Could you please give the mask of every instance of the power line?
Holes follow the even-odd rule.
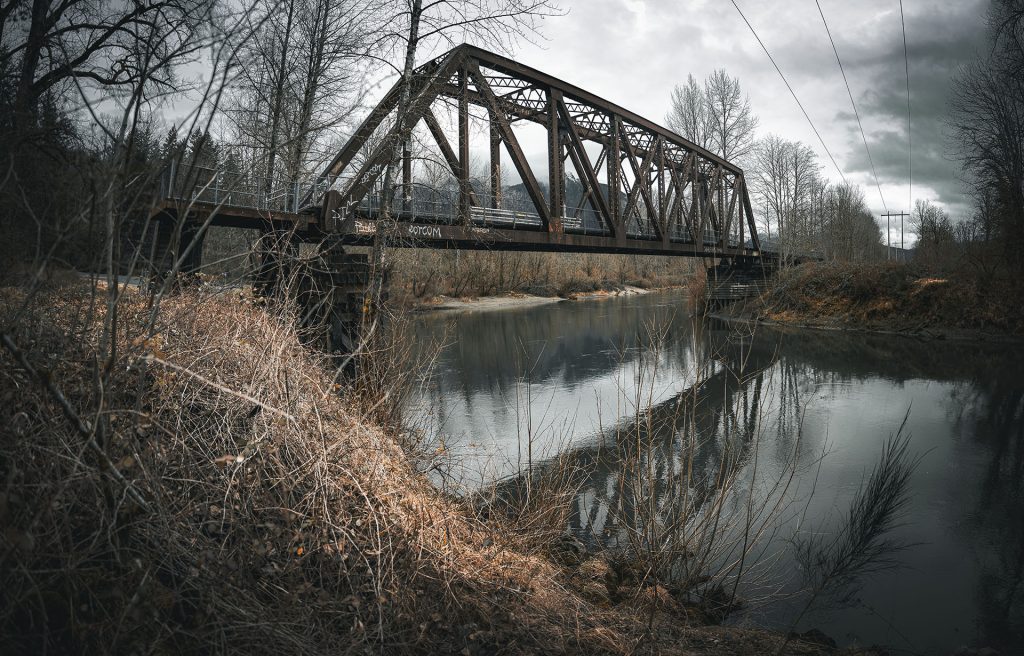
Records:
[[[880,197],[884,209],[887,213],[888,211],[877,175],[864,130],[845,71],[829,28],[821,7],[819,1],[815,0],[818,9],[820,14],[843,78],[860,131],[871,169]]]
[[[905,59],[906,84],[907,96],[908,126],[908,183],[909,187],[908,196],[908,200],[911,211],[912,209],[913,200],[912,191],[912,126],[911,103],[909,72],[909,61],[907,51],[907,46],[904,15],[902,1],[900,0],[899,4],[901,17],[901,25],[903,36],[903,43]]]
[[[834,158],[804,107],[778,65],[749,21],[738,6],[735,0],[731,0],[733,5],[755,37],[758,42],[782,79],[814,132],[825,151],[843,180],[844,184],[847,183],[845,176]]]

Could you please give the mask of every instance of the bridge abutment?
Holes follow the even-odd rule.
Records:
[[[733,258],[721,260],[717,265],[707,268],[706,297],[710,309],[718,309],[730,303],[755,297],[766,291],[770,279],[778,268],[763,258]]]

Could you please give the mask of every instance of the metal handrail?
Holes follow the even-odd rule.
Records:
[[[303,198],[318,198],[330,188],[333,181],[322,176],[306,183],[295,181],[286,183],[205,167],[191,167],[183,174],[174,162],[160,175],[160,194],[165,199],[206,202],[220,205],[258,210],[297,213],[307,208],[300,206]],[[421,183],[395,184],[392,191],[393,207],[397,214],[408,220],[419,220],[454,225],[462,221],[460,189],[453,183],[438,187]],[[529,200],[517,193],[504,193],[496,198],[482,190],[473,190],[478,204],[469,208],[469,220],[474,226],[510,229],[536,229],[544,224]],[[570,209],[563,204],[561,225],[566,232],[587,235],[608,235],[609,231],[597,211],[588,207]],[[383,194],[379,185],[351,207],[341,209],[343,215],[355,210],[368,215],[379,211],[383,204]],[[657,231],[649,217],[635,217],[628,222],[627,236],[634,239],[657,240]],[[683,227],[672,225],[669,229],[669,240],[687,242],[693,241],[692,235]],[[709,226],[699,241],[705,246],[719,245],[723,240]],[[740,246],[736,235],[729,235],[725,241],[730,248]]]

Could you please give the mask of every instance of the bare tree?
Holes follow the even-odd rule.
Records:
[[[676,85],[672,92],[670,109],[666,117],[666,122],[670,129],[697,145],[707,150],[714,150],[712,139],[712,122],[709,112],[709,107],[704,90],[690,73],[686,85]]]
[[[822,252],[832,259],[847,261],[869,261],[879,258],[881,251],[881,230],[866,204],[863,191],[860,187],[849,184],[827,185],[823,193],[821,205],[816,211],[821,228],[821,242]]]
[[[712,141],[718,154],[730,161],[742,162],[744,158],[752,152],[754,145],[754,135],[758,122],[752,111],[749,98],[743,95],[738,78],[730,77],[724,69],[718,69],[705,81],[705,92],[709,109],[709,116],[712,126]]]
[[[0,7],[0,72],[11,78],[10,116],[17,130],[29,127],[38,104],[50,92],[64,90],[66,83],[85,85],[130,93],[140,79],[146,79],[146,94],[177,91],[173,65],[206,44],[198,37],[217,23],[213,0],[160,0],[126,5],[115,0],[9,0]]]
[[[233,131],[248,153],[249,166],[271,182],[282,180],[288,182],[310,173],[323,159],[324,143],[332,128],[345,121],[357,105],[361,87],[358,63],[373,27],[372,17],[376,4],[369,0],[330,2],[326,0],[261,0],[252,17],[254,36],[247,45],[227,111]]]
[[[986,230],[988,236],[1001,242],[1005,260],[1016,269],[1024,269],[1024,261],[1019,256],[1017,246],[1024,238],[1024,78],[1021,74],[1024,69],[1024,5],[1018,0],[998,0],[992,4],[989,16],[991,47],[982,58],[964,68],[954,84],[954,93],[949,120],[953,139],[969,185],[980,191],[974,194],[979,209],[990,222]]]
[[[943,267],[951,264],[955,258],[955,229],[950,215],[940,207],[927,200],[918,199],[910,218],[911,228],[918,237],[916,248],[915,260],[931,266]]]
[[[820,169],[815,152],[805,144],[786,140],[774,135],[770,135],[759,142],[755,155],[755,167],[754,186],[766,205],[768,211],[765,216],[766,226],[770,233],[771,219],[775,218],[777,247],[784,258],[797,252],[813,250],[814,194],[821,188]]]
[[[697,145],[713,152],[727,160],[740,163],[753,152],[754,144],[754,134],[759,121],[753,113],[749,98],[743,95],[738,78],[731,77],[724,69],[716,69],[705,81],[702,88],[690,74],[685,86],[676,86],[672,92],[671,106],[666,118],[669,127]]]
[[[347,120],[358,105],[361,94],[360,76],[355,64],[358,58],[363,56],[367,41],[372,35],[367,19],[376,6],[371,2],[340,2],[329,0],[305,0],[300,7],[297,24],[300,57],[297,68],[297,79],[293,87],[295,109],[289,131],[287,169],[293,177],[320,167],[325,157],[323,139],[329,131]]]

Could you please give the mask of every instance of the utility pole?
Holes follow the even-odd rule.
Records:
[[[890,217],[900,217],[900,242],[901,254],[904,249],[904,217],[909,217],[910,215],[905,212],[887,212],[880,215],[886,217],[887,225],[886,235],[887,243],[887,259],[891,259],[891,249],[889,235]]]

